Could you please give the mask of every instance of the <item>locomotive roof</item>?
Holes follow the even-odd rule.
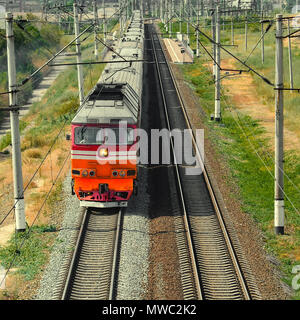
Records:
[[[128,124],[136,124],[138,116],[139,104],[139,98],[128,84],[120,84],[113,84],[115,85],[97,84],[90,94],[88,100],[76,115],[72,121],[72,124],[87,124],[106,123],[104,124],[116,123],[116,121],[127,121]]]
[[[130,124],[136,124],[138,119],[138,113],[140,108],[140,104],[142,87],[142,77],[143,66],[142,62],[133,62],[129,63],[124,61],[116,63],[108,63],[103,71],[101,76],[96,85],[91,91],[87,99],[72,121],[72,124],[103,123],[107,124],[121,120],[126,121]],[[140,11],[134,11],[133,18],[127,30],[122,39],[117,42],[114,50],[120,55],[126,59],[131,60],[138,60],[143,59],[143,47],[144,29],[141,16]],[[121,60],[116,54],[112,54],[112,59]]]

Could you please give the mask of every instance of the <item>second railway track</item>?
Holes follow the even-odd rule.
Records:
[[[185,174],[185,165],[177,165],[176,167],[178,182],[182,200],[182,205],[186,215],[186,233],[191,234],[190,238],[191,258],[195,260],[196,266],[194,272],[195,281],[199,283],[198,298],[203,299],[227,299],[229,300],[240,299],[250,300],[251,296],[246,280],[242,271],[234,248],[227,230],[212,187],[204,165],[202,166],[203,174],[196,176],[190,176]],[[188,128],[192,132],[188,118],[185,112],[184,105],[177,88],[175,80],[169,66],[159,38],[153,25],[149,25],[145,28],[151,29],[148,34],[151,38],[157,71],[164,102],[165,114],[169,130],[176,129],[184,130]],[[193,135],[192,138],[195,152],[202,163],[201,157]]]

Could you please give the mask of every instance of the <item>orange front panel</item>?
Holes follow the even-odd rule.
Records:
[[[72,177],[74,180],[74,188],[75,192],[82,190],[86,191],[99,190],[99,185],[104,183],[108,184],[110,190],[123,191],[129,191],[133,190],[133,181],[136,177],[136,173],[134,176],[130,176],[120,177],[121,176],[114,177],[111,173],[115,170],[122,169],[126,169],[123,171],[127,172],[127,170],[136,170],[136,165],[129,162],[126,164],[108,164],[110,163],[100,165],[97,161],[86,160],[80,159],[72,159],[72,170],[74,169],[80,171],[87,169],[88,173],[91,168],[96,171],[95,177],[89,177],[91,176],[83,177],[80,175],[76,175],[72,173]]]
[[[110,190],[115,191],[132,191],[133,189],[133,179],[98,179],[84,178],[80,178],[76,177],[74,180],[74,188],[75,192],[82,190],[85,191],[89,191],[98,190],[99,188],[99,184],[104,184],[104,183],[108,184]]]

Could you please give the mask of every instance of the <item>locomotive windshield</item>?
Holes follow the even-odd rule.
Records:
[[[82,145],[103,145],[101,144],[110,145],[130,145],[134,143],[134,128],[112,128],[114,127],[106,128],[93,127],[85,126],[80,127],[76,127],[74,136],[75,144]]]

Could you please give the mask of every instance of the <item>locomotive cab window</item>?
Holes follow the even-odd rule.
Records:
[[[83,126],[81,127],[76,127],[74,137],[75,135],[75,144],[82,145],[103,145],[101,144],[110,145],[130,145],[134,143],[134,128],[118,128],[112,127],[108,128],[108,127],[104,128]]]

